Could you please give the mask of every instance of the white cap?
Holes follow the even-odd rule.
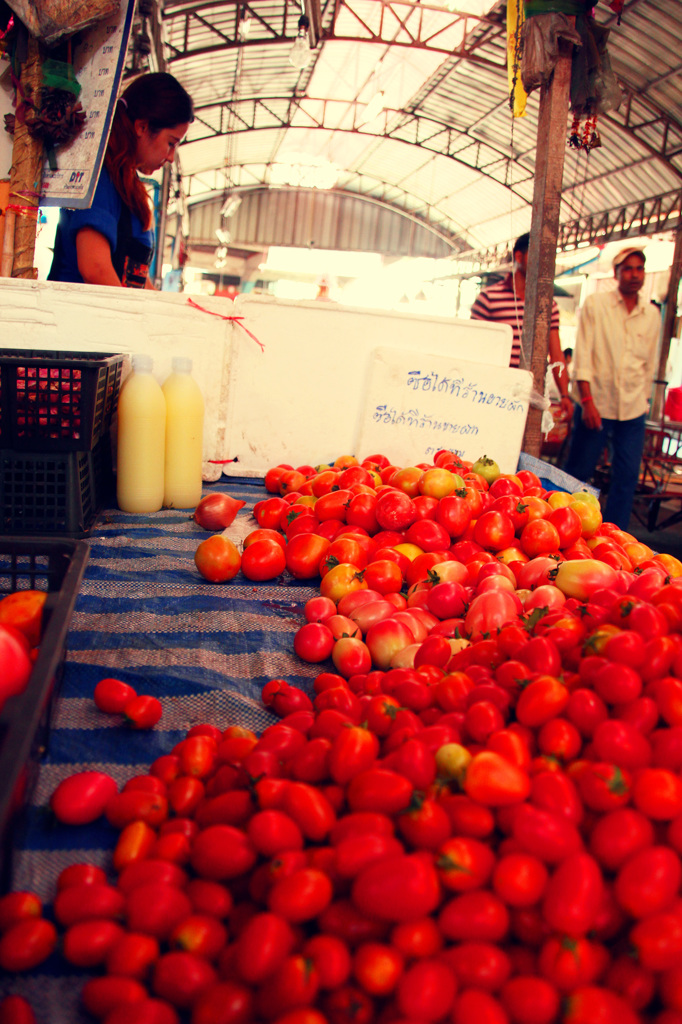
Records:
[[[153,360],[151,356],[144,354],[136,354],[132,356],[132,366],[134,371],[142,373],[151,373],[153,366]]]
[[[182,373],[191,373],[192,369],[192,360],[187,357],[174,357],[172,360],[172,368],[173,372]]]

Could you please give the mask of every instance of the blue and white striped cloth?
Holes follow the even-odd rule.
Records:
[[[115,510],[106,512],[92,530],[90,557],[71,623],[61,696],[57,704],[48,751],[27,816],[26,828],[18,835],[11,889],[37,891],[49,914],[57,876],[66,865],[86,860],[109,869],[117,832],[103,819],[89,826],[64,826],[57,823],[48,808],[50,794],[61,780],[74,772],[93,769],[109,773],[120,783],[147,770],[155,758],[170,751],[192,725],[209,721],[222,728],[235,723],[260,731],[277,720],[260,703],[260,688],[271,678],[281,677],[308,690],[321,667],[304,663],[293,652],[293,633],[303,623],[303,603],[319,591],[315,582],[305,586],[285,573],[276,580],[257,584],[239,575],[226,584],[210,584],[199,575],[194,563],[195,549],[209,534],[196,525],[187,511],[165,510],[150,516],[128,515]],[[98,973],[75,970],[56,954],[30,974],[10,977],[0,973],[0,996],[17,992],[30,999],[40,1024],[84,1024],[92,1019],[78,1006],[81,983]],[[91,699],[96,683],[107,675],[122,679],[143,693],[158,697],[163,705],[163,718],[153,731],[134,732],[122,725],[122,718],[102,714]],[[258,527],[251,514],[254,503],[267,496],[262,483],[224,478],[204,491],[221,490],[247,502],[233,525],[237,538]]]

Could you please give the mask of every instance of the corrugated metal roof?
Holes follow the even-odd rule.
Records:
[[[415,237],[413,217],[448,239],[451,253],[500,245],[528,228],[537,136],[537,92],[529,97],[526,116],[512,121],[509,110],[506,59],[505,7],[502,0],[460,0],[467,12],[449,11],[446,0],[326,0],[300,0],[317,34],[311,65],[299,71],[288,60],[303,8],[286,0],[165,0],[161,14],[166,64],[194,97],[197,117],[180,152],[184,188],[191,204],[221,197],[207,206],[218,216],[224,195],[236,188],[244,197],[253,190],[259,228],[252,245],[263,244],[267,230],[267,188],[286,185],[297,162],[301,180],[336,173],[336,183],[325,204],[318,190],[303,190],[298,206],[321,217],[325,232],[363,250],[380,238],[395,244]],[[678,0],[626,0],[620,25],[605,0],[595,10],[596,21],[610,29],[609,56],[624,93],[621,108],[598,118],[602,147],[587,155],[566,148],[561,219],[565,225],[645,200],[682,194],[682,3]],[[277,215],[278,244],[287,244],[281,233],[289,223],[292,244],[300,244],[300,223],[282,215],[281,207],[293,194],[281,191],[271,200]],[[406,235],[397,234],[391,218],[380,228],[379,223],[389,212],[408,215]],[[367,105],[381,92],[386,107],[367,122]],[[339,202],[346,195],[380,201],[380,206]],[[331,224],[330,218],[352,216],[358,224]],[[240,243],[247,245],[246,225],[256,228],[253,218],[240,230]]]

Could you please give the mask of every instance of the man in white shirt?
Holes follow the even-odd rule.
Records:
[[[604,519],[627,531],[638,480],[652,383],[656,368],[661,322],[658,309],[638,296],[645,278],[645,257],[641,248],[622,249],[613,260],[614,273],[618,286],[614,291],[589,296],[581,310],[573,363],[573,376],[576,382],[580,405],[576,405],[569,454],[565,467],[566,472],[584,482],[591,478],[604,448],[608,444],[611,454],[611,477]]]

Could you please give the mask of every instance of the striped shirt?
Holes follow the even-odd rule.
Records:
[[[483,289],[477,297],[470,311],[470,318],[508,324],[512,327],[513,337],[510,367],[520,366],[521,338],[523,319],[524,299],[515,296],[512,275],[508,274],[504,279]],[[556,301],[553,300],[550,330],[559,330],[559,311]]]

